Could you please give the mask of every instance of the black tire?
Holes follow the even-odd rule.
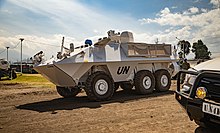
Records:
[[[18,78],[17,77],[16,72],[14,71],[12,71],[12,79]]]
[[[113,96],[115,88],[114,85],[113,79],[108,75],[104,72],[100,72],[100,71],[92,74],[87,78],[85,86],[85,91],[89,99],[96,101],[103,101],[108,100]]]
[[[0,74],[0,82],[2,79],[1,80],[2,77],[1,72]]]
[[[211,126],[207,124],[207,123],[199,121],[200,120],[194,120],[195,123],[200,126],[204,128],[207,128]]]
[[[81,89],[77,87],[64,87],[56,86],[57,91],[59,95],[63,96],[65,98],[75,97],[77,94],[81,92]]]
[[[141,94],[148,94],[152,93],[155,87],[155,80],[154,76],[150,71],[146,70],[141,70],[143,71],[140,71],[135,74],[134,83],[136,93]]]
[[[120,85],[120,86],[123,90],[127,92],[131,92],[133,87],[133,85],[131,83],[127,82],[122,82]]]
[[[167,91],[170,89],[171,83],[171,77],[170,73],[166,70],[159,70],[155,72],[156,88],[155,86],[156,91],[162,92]]]

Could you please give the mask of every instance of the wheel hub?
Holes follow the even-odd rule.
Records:
[[[161,85],[165,87],[168,85],[168,77],[166,75],[162,75],[161,78]]]
[[[95,90],[99,95],[103,95],[107,93],[106,92],[108,91],[108,84],[105,80],[101,79],[97,81],[95,85]]]
[[[143,85],[145,89],[149,89],[150,88],[152,83],[150,77],[147,76],[143,78]]]

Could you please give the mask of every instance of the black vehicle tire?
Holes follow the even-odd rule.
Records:
[[[141,94],[148,94],[152,93],[155,87],[155,80],[154,76],[150,71],[146,70],[142,70],[140,71],[135,74],[134,83],[136,93]]]
[[[156,91],[161,92],[168,91],[170,89],[171,83],[171,77],[170,73],[166,70],[159,70],[155,72],[155,77],[156,83],[155,87]]]
[[[16,72],[14,71],[12,71],[12,79],[18,78],[17,77]]]
[[[77,87],[64,87],[56,86],[57,91],[59,95],[63,96],[65,98],[75,97],[77,94],[81,92],[81,89]]]
[[[131,83],[127,82],[122,82],[120,85],[120,86],[123,90],[127,92],[131,92],[133,87],[133,85]]]
[[[85,91],[89,99],[96,101],[101,101],[108,100],[113,96],[115,88],[114,86],[114,82],[112,78],[104,72],[100,72],[100,71],[92,74],[87,78],[85,86]]]
[[[2,77],[3,77],[3,73],[1,69],[0,70],[0,82]]]
[[[198,120],[194,120],[196,124],[204,128],[210,127],[209,126],[209,125],[205,123]]]

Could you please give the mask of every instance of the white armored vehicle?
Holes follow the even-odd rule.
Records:
[[[14,79],[18,77],[17,76],[14,69],[11,69],[9,64],[8,61],[7,61],[4,59],[0,59],[0,80],[4,77],[6,77],[10,79]]]
[[[60,95],[64,97],[74,97],[79,93],[81,89],[84,89],[88,97],[92,100],[101,101],[110,99],[119,86],[124,90],[129,90],[134,89],[137,94],[151,94],[154,90],[159,91],[168,91],[171,84],[171,74],[169,70],[169,65],[173,60],[170,58],[171,54],[171,44],[155,44],[137,43],[133,41],[133,34],[130,32],[115,33],[114,31],[108,31],[108,37],[100,39],[97,43],[93,44],[90,40],[86,40],[85,45],[74,48],[73,44],[70,45],[70,49],[68,53],[58,52],[57,59],[52,59],[47,61],[43,61],[38,57],[42,56],[42,52],[36,56],[35,60],[36,64],[34,69],[56,85],[57,90]]]

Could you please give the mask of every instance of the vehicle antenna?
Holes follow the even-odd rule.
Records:
[[[62,55],[64,44],[64,36],[62,39],[61,52]]]

